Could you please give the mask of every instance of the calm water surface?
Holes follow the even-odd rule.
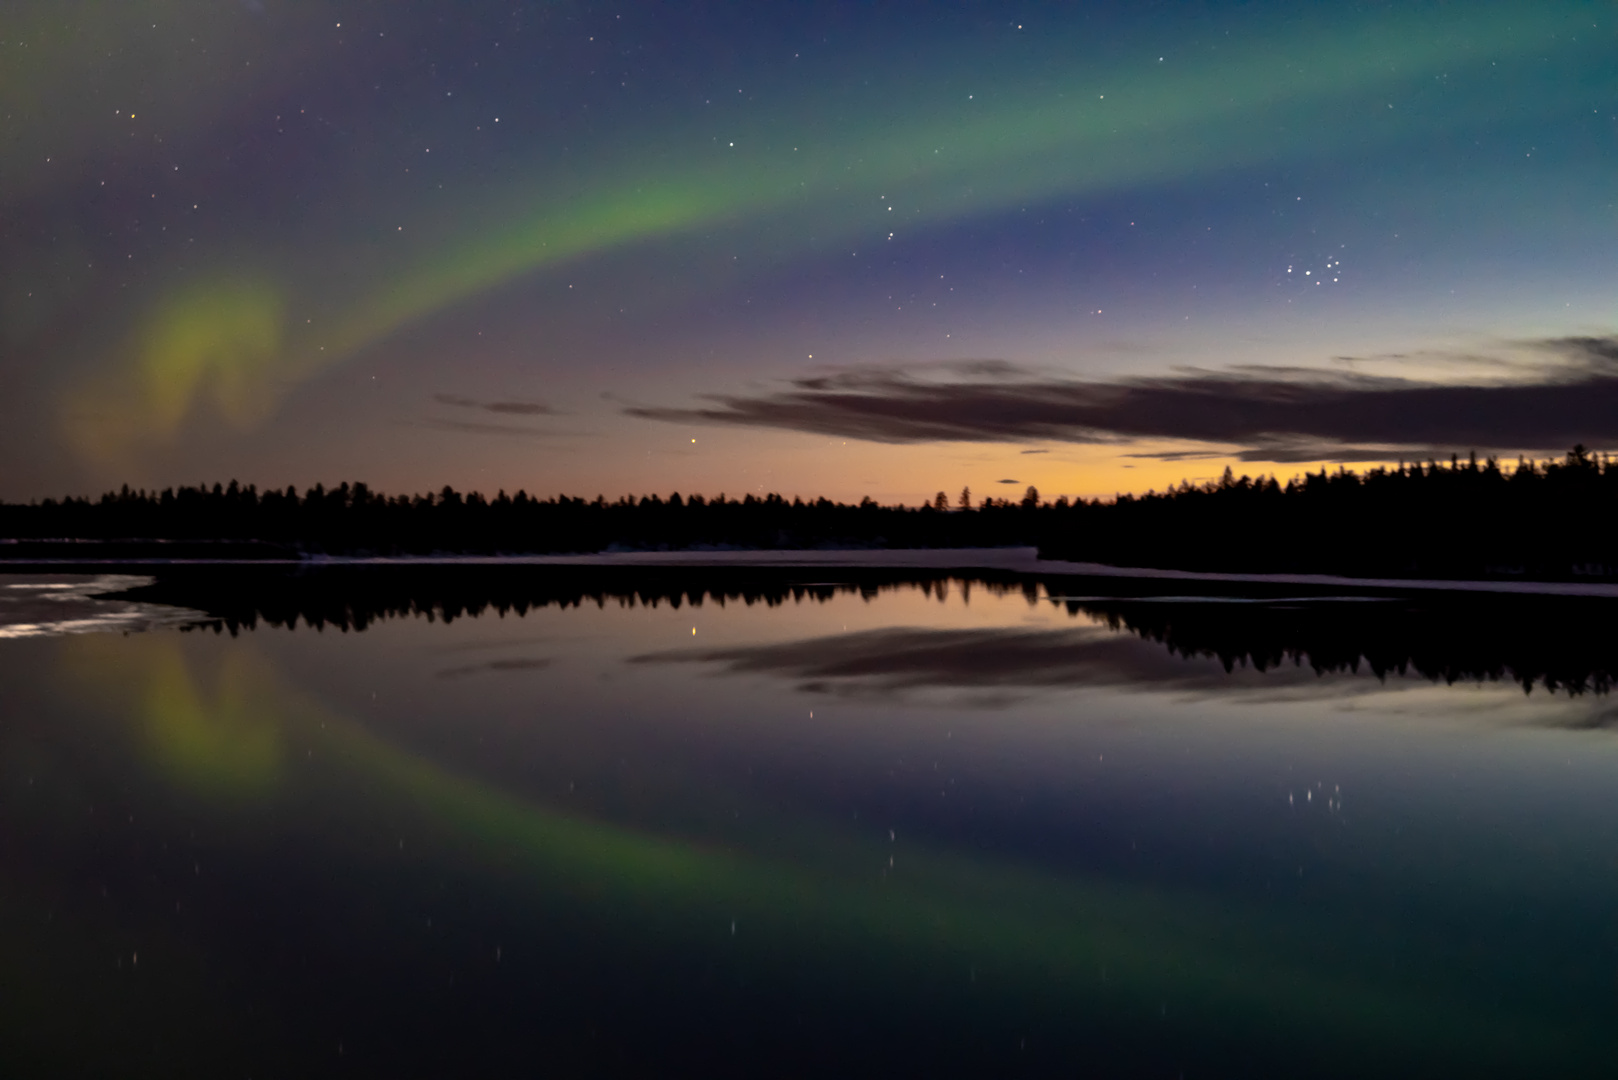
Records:
[[[61,609],[81,632],[101,616],[117,632],[53,634],[37,577],[0,579],[20,632],[0,640],[0,1061],[8,1076],[177,1076],[904,1075],[1611,1075],[1618,1050],[1618,740],[1606,687],[1618,649],[1606,603],[1374,598],[1097,596],[1095,583],[775,573],[767,582],[528,579],[332,575],[226,583],[201,577]]]

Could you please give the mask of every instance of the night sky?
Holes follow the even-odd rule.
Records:
[[[905,4],[554,3],[398,0],[6,0],[0,17],[0,499],[230,479],[275,486],[360,479],[389,492],[455,487],[544,493],[765,493],[914,503],[935,493],[1107,495],[1236,472],[1275,473],[1451,454],[1560,455],[1574,442],[1618,450],[1618,6],[1603,2]]]

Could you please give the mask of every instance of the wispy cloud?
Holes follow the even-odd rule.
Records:
[[[1160,377],[1095,381],[1055,378],[992,360],[945,366],[848,370],[797,379],[780,391],[755,395],[706,395],[707,404],[696,408],[629,407],[627,415],[662,421],[787,429],[888,443],[955,441],[1123,443],[1147,439],[1189,441],[1225,447],[1246,461],[1375,460],[1456,450],[1558,452],[1575,443],[1618,446],[1618,337],[1571,337],[1508,344],[1513,355],[1539,361],[1526,370],[1521,359],[1501,364],[1502,378],[1447,382],[1338,370],[1244,366],[1224,371],[1190,370]]]
[[[476,409],[497,414],[528,416],[544,415],[549,416],[562,415],[559,411],[544,403],[520,401],[490,401],[486,402],[446,393],[437,393],[432,396],[437,403],[454,407]]]
[[[447,431],[475,434],[484,434],[538,438],[551,438],[566,434],[578,434],[571,432],[560,432],[509,424],[456,420],[430,417],[415,422],[411,425]]]
[[[449,393],[435,393],[432,400],[441,405],[515,419],[562,416],[566,414],[544,403],[527,401],[505,400],[484,401]],[[412,422],[417,426],[464,433],[537,438],[549,438],[581,432],[567,432],[530,427],[517,423],[507,423],[436,416],[431,416]]]

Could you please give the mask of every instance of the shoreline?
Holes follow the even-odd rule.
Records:
[[[196,558],[64,559],[0,560],[0,575],[54,573],[92,573],[101,568],[224,567],[392,567],[431,566],[682,567],[904,569],[947,571],[985,571],[1042,576],[1243,585],[1291,585],[1356,590],[1490,593],[1618,598],[1618,582],[1593,582],[1484,579],[1362,578],[1338,575],[1289,573],[1274,574],[1197,571],[1118,566],[1038,558],[1036,547],[988,548],[789,550],[784,549],[628,551],[565,555],[346,557],[219,559]]]

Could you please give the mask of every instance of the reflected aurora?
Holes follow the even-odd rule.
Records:
[[[1494,1060],[1498,1055],[1545,1064],[1557,1061],[1565,1038],[1551,1026],[1484,1031],[1454,987],[1420,977],[1392,980],[1336,951],[1318,917],[1254,909],[1208,897],[1036,872],[1008,863],[907,842],[902,869],[876,872],[889,847],[811,819],[778,821],[765,831],[791,840],[789,853],[714,846],[561,812],[471,776],[456,774],[383,738],[289,683],[249,640],[191,643],[174,634],[65,641],[64,692],[91,698],[146,748],[159,775],[207,805],[244,809],[256,802],[270,818],[317,813],[336,859],[374,859],[366,848],[402,830],[443,860],[443,873],[516,882],[536,898],[575,906],[656,948],[715,937],[726,922],[747,928],[740,948],[757,963],[839,967],[861,957],[871,984],[897,991],[914,978],[958,980],[961,972],[1031,988],[1050,1007],[1146,1015],[1161,1001],[1227,1034],[1282,1028],[1339,1045],[1345,1054],[1367,1039],[1412,1061]],[[197,673],[212,667],[211,692]],[[752,804],[749,816],[774,812]]]

